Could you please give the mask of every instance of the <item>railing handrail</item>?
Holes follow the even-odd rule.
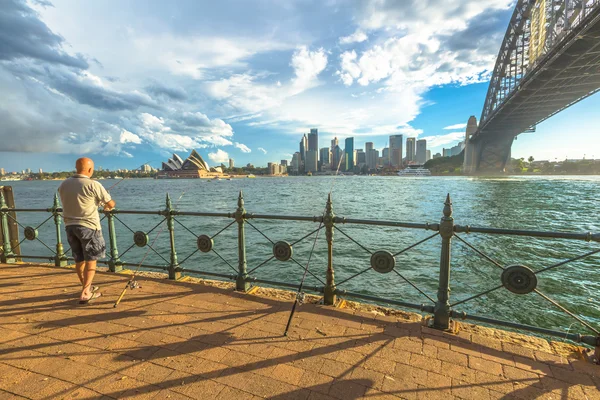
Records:
[[[586,232],[543,231],[519,229],[464,225],[457,225],[453,227],[455,233],[475,233],[495,235],[501,235],[524,236],[540,238],[549,238],[600,242],[600,233]],[[415,223],[411,222],[371,219],[359,219],[336,216],[333,223],[342,224],[370,225],[439,231],[439,223]],[[150,210],[127,210],[115,209],[107,211],[99,209],[101,213],[106,214],[154,215],[163,216],[167,214],[174,216],[192,216],[203,217],[236,218],[235,212],[208,212],[182,211],[174,209],[168,212],[164,209]],[[256,219],[279,220],[315,222],[323,222],[323,216],[309,216],[262,214],[244,212],[243,219]],[[0,211],[5,212],[34,212],[63,213],[63,208],[19,208],[3,207]]]

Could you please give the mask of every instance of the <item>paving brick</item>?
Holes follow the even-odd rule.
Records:
[[[379,372],[367,369],[361,367],[357,367],[352,370],[350,377],[352,379],[364,381],[366,386],[371,387],[378,389],[380,389],[384,379],[384,374]]]
[[[298,385],[304,373],[304,370],[287,364],[278,364],[272,371],[271,376],[275,379],[294,385]]]
[[[467,355],[453,351],[448,349],[440,348],[437,353],[437,358],[442,361],[452,364],[467,366],[468,364],[468,360]]]
[[[373,381],[370,379],[346,379],[342,380],[336,380],[331,386],[329,393],[330,396],[341,400],[345,400],[350,399],[359,398],[365,395],[367,388],[373,386]]]
[[[387,359],[382,357],[368,357],[362,365],[365,368],[370,370],[377,371],[384,374],[391,374],[394,372],[396,363],[392,360]]]
[[[502,365],[493,361],[487,360],[479,357],[469,356],[468,359],[468,364],[469,368],[488,373],[498,375],[502,375],[503,371],[502,369]]]
[[[540,377],[538,374],[513,367],[504,365],[503,368],[504,376],[510,380],[526,385],[530,385],[542,388]]]
[[[476,385],[462,381],[453,379],[451,393],[455,396],[462,399],[469,400],[487,400],[491,399],[491,397],[489,389]]]
[[[410,365],[415,367],[429,371],[436,372],[441,372],[441,361],[437,359],[421,355],[415,354],[411,354]]]

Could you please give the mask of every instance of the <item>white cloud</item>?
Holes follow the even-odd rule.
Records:
[[[147,113],[142,113],[134,123],[137,125],[136,132],[138,136],[146,140],[160,148],[178,151],[187,151],[194,148],[205,148],[211,145],[217,146],[221,145],[231,145],[232,143],[227,137],[233,136],[233,131],[230,125],[219,119],[210,120],[205,114],[198,113],[190,113],[172,114],[167,118],[160,117]]]
[[[258,150],[262,152],[264,153],[262,154],[267,154],[267,150],[263,149],[265,148],[259,147]]]
[[[318,75],[327,67],[327,56],[323,47],[315,51],[309,51],[306,46],[300,46],[294,53],[290,64],[293,68],[296,76],[292,83],[292,94],[296,94],[304,91],[316,85]]]
[[[229,158],[229,157],[228,153],[220,149],[217,150],[217,151],[213,153],[209,153],[208,156],[210,160],[216,163],[223,163],[228,162]]]
[[[356,43],[360,43],[365,41],[369,38],[368,37],[362,30],[357,30],[352,34],[348,36],[341,37],[338,42],[343,45],[346,44]]]
[[[251,149],[247,146],[245,144],[239,143],[235,142],[237,143],[234,143],[234,147],[238,148],[239,149],[244,153],[250,153],[251,151]]]
[[[238,37],[202,36],[181,36],[170,34],[151,35],[137,37],[133,32],[132,37],[137,62],[144,60],[150,64],[156,65],[157,63],[165,68],[170,72],[177,75],[184,75],[196,79],[203,79],[208,69],[222,67],[242,67],[246,65],[245,60],[259,53],[277,50],[285,50],[293,46],[278,41],[258,38]]]
[[[143,142],[142,141],[139,136],[136,135],[124,129],[121,131],[120,138],[120,143],[124,144],[129,143],[136,144],[140,144]]]
[[[468,123],[458,123],[460,124],[456,124],[444,127],[443,129],[446,130],[462,129],[466,128],[467,124]]]
[[[434,136],[419,137],[419,139],[423,139],[427,140],[427,148],[434,148],[450,144],[454,145],[459,141],[464,140],[465,136],[465,132],[451,132],[446,134]]]

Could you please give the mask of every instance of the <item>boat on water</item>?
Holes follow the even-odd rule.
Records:
[[[256,178],[256,176],[252,174],[250,174],[246,176],[248,177],[246,178]]]
[[[409,166],[406,168],[402,170],[398,171],[398,176],[407,177],[424,177],[431,176],[431,173],[429,169],[427,169],[420,165],[416,165],[414,166]]]
[[[4,177],[0,179],[0,181],[18,181],[22,180],[21,178],[17,177]]]

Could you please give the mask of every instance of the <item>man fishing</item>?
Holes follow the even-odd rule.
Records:
[[[82,286],[79,304],[85,304],[101,296],[96,287],[91,286],[95,274],[97,260],[105,257],[105,242],[102,235],[98,207],[102,206],[106,211],[114,208],[116,204],[107,191],[99,182],[91,179],[94,172],[94,164],[92,160],[84,157],[76,160],[76,174],[63,182],[58,189],[63,207],[63,216],[65,223],[67,236],[76,264],[76,271]]]

